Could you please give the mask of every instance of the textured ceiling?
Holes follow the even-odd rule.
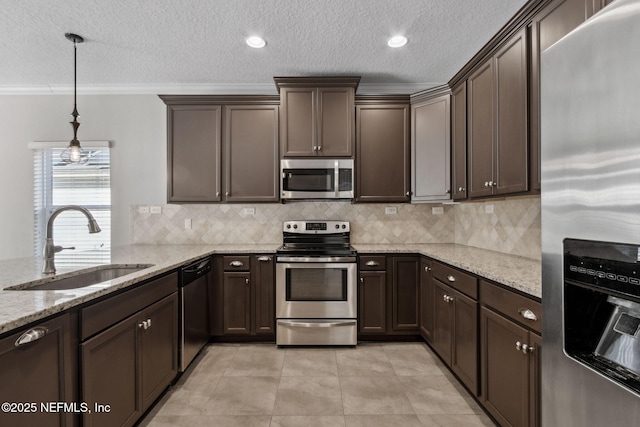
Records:
[[[272,76],[339,75],[362,75],[360,93],[403,91],[413,92],[446,83],[524,4],[526,0],[81,0],[0,0],[0,93],[67,93],[73,84],[73,44],[64,37],[65,31],[82,35],[87,40],[78,46],[78,91],[84,93],[275,93]],[[385,44],[388,38],[399,33],[406,34],[410,42],[401,49],[391,49]],[[249,35],[260,35],[268,41],[265,49],[251,49],[243,42]]]

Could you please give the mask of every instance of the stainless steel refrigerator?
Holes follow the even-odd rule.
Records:
[[[543,331],[542,361],[542,426],[640,426],[640,0],[617,0],[541,54],[542,253]]]

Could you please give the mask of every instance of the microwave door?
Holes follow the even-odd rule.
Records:
[[[283,196],[293,198],[332,198],[336,196],[335,175],[335,169],[283,169]]]

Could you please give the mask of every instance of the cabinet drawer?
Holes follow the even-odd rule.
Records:
[[[359,267],[361,271],[381,271],[386,270],[386,256],[373,256],[365,255],[359,257]]]
[[[542,319],[542,308],[539,302],[492,284],[481,279],[480,284],[480,295],[481,303],[491,307],[508,317],[517,322],[528,327],[536,332],[541,333]]]
[[[250,256],[224,256],[223,261],[224,271],[250,271]]]
[[[83,340],[108,327],[120,321],[172,293],[177,290],[178,280],[178,273],[176,272],[147,283],[136,288],[99,302],[81,310],[81,335],[80,339]]]
[[[476,277],[440,263],[438,262],[434,262],[433,267],[433,277],[453,288],[469,296],[474,299],[478,300],[478,286]]]

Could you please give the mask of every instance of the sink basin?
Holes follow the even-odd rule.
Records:
[[[31,290],[35,291],[50,290],[66,290],[82,288],[86,287],[128,275],[149,267],[153,266],[153,264],[125,264],[119,265],[115,264],[113,265],[106,265],[73,273],[69,276],[55,279],[44,283],[38,283],[41,281],[27,283],[5,288],[5,290]]]

